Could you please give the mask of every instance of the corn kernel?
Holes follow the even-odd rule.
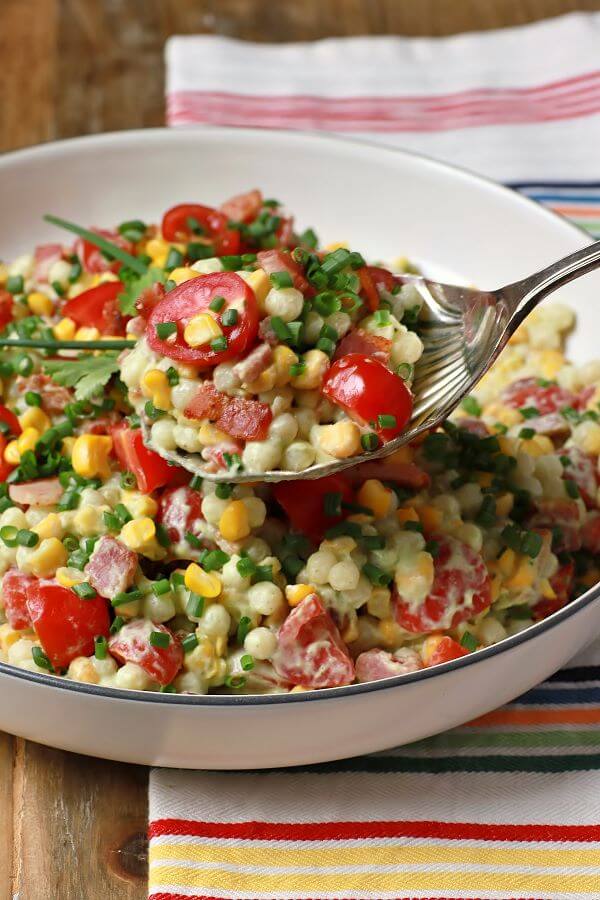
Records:
[[[134,518],[147,517],[154,518],[158,510],[158,503],[149,495],[136,491],[122,491],[121,495],[121,499],[123,503]]]
[[[325,252],[329,253],[334,251],[338,249],[348,249],[348,243],[344,241],[339,242],[333,242],[327,245],[323,248]]]
[[[170,246],[166,241],[161,238],[153,238],[148,241],[146,245],[145,252],[151,259],[152,265],[162,268],[166,265],[167,258],[170,250]]]
[[[542,377],[546,379],[554,379],[565,364],[565,358],[561,351],[553,350],[546,350],[540,354],[539,366]]]
[[[16,439],[8,443],[4,451],[4,456],[3,454],[4,461],[12,465],[19,465],[20,459],[20,454]]]
[[[34,449],[37,442],[41,436],[39,431],[33,427],[26,427],[16,441],[19,454],[21,457],[26,451]]]
[[[140,552],[149,544],[154,541],[156,533],[156,529],[154,521],[149,517],[141,517],[130,521],[124,524],[120,533],[120,538],[125,545],[131,549]]]
[[[73,518],[73,526],[76,533],[85,536],[90,536],[106,530],[103,520],[103,514],[110,509],[105,506],[93,506],[89,504],[84,504],[77,509]]]
[[[67,673],[67,677],[78,682],[93,684],[98,684],[100,680],[99,675],[91,659],[85,656],[81,656],[73,659],[69,665]]]
[[[285,593],[287,601],[290,607],[295,607],[304,599],[312,593],[316,593],[316,589],[313,585],[304,583],[287,585],[285,589]]]
[[[421,655],[425,666],[429,665],[433,656],[444,636],[440,634],[433,634],[424,639],[421,651]]]
[[[484,413],[486,417],[502,424],[508,427],[518,424],[522,421],[522,415],[515,409],[498,402],[490,404],[484,408]]]
[[[540,589],[542,596],[546,599],[555,599],[557,596],[548,579],[542,579],[540,585]]]
[[[30,573],[40,577],[48,577],[53,576],[59,567],[65,566],[67,559],[67,552],[62,543],[57,537],[51,537],[42,540],[36,549],[32,551],[27,560],[27,567]]]
[[[198,437],[201,443],[206,446],[213,446],[224,442],[226,443],[231,440],[229,435],[221,431],[214,425],[208,422],[203,422],[198,431]]]
[[[379,635],[384,646],[390,647],[398,647],[402,642],[405,634],[393,617],[389,617],[380,621],[379,626]]]
[[[294,388],[305,390],[313,390],[321,387],[324,375],[330,364],[329,358],[323,351],[316,349],[312,349],[302,354],[302,361],[305,364],[304,371],[291,379],[291,383]]]
[[[514,500],[513,494],[509,492],[502,493],[496,497],[496,512],[498,516],[503,517],[508,516],[513,506]]]
[[[367,610],[370,615],[382,620],[389,618],[391,614],[391,593],[389,589],[384,587],[378,587],[373,589],[367,603]]]
[[[9,270],[7,265],[3,263],[0,263],[0,285],[4,285],[9,276]]]
[[[257,379],[252,382],[245,383],[244,386],[249,392],[257,394],[272,390],[275,386],[277,381],[277,370],[276,365],[272,364],[261,372]]]
[[[290,366],[298,362],[298,356],[288,347],[284,345],[278,345],[273,349],[274,364],[276,375],[275,386],[280,387],[288,384],[291,378]]]
[[[522,439],[521,444],[521,449],[529,455],[535,457],[551,454],[554,452],[554,446],[550,438],[545,435],[536,435],[530,439]]]
[[[259,268],[245,276],[245,280],[255,294],[259,310],[263,314],[265,313],[264,302],[271,288],[271,283],[267,273],[261,268]]]
[[[158,409],[167,410],[171,404],[171,390],[168,379],[164,371],[157,369],[151,369],[142,377],[142,388],[146,396],[151,396],[153,405]]]
[[[480,486],[485,488],[490,487],[493,479],[493,476],[491,472],[477,472],[477,481]]]
[[[216,338],[222,336],[223,332],[215,318],[208,313],[200,313],[192,318],[185,327],[184,332],[184,341],[191,347],[198,347],[208,344]]]
[[[233,542],[241,540],[246,537],[251,533],[247,508],[242,500],[234,500],[229,503],[221,515],[219,522],[219,529],[224,539]]]
[[[61,446],[61,454],[69,459],[72,455],[73,448],[77,439],[73,436],[68,436],[62,439]]]
[[[62,586],[66,588],[71,588],[76,584],[81,583],[86,579],[83,571],[70,567],[62,566],[57,568],[55,576],[57,582]]]
[[[534,569],[528,560],[523,559],[519,564],[515,574],[506,582],[506,586],[510,589],[520,589],[529,587],[533,584],[534,578]]]
[[[443,512],[438,508],[428,504],[424,504],[418,508],[418,517],[425,532],[431,533],[436,531],[440,528],[443,518]]]
[[[493,603],[498,599],[502,588],[503,580],[501,575],[495,575],[491,583],[491,597]]]
[[[9,623],[0,624],[0,650],[5,651],[16,642],[21,639],[23,632],[12,629]]]
[[[348,644],[358,639],[359,635],[358,624],[358,619],[355,613],[349,617],[349,618],[345,628],[342,632],[342,638],[345,643]]]
[[[54,325],[52,330],[54,337],[58,340],[72,340],[75,336],[77,328],[75,321],[68,317],[64,317],[55,325]]]
[[[60,515],[56,513],[50,513],[34,526],[32,530],[37,533],[41,540],[53,537],[61,539],[63,537],[64,531],[61,521]]]
[[[360,430],[357,424],[350,420],[344,419],[330,425],[324,425],[320,427],[318,436],[319,444],[322,450],[337,459],[345,459],[360,453]]]
[[[99,477],[108,478],[111,472],[109,461],[109,456],[113,443],[111,436],[86,434],[78,437],[73,445],[71,457],[73,468],[77,474],[87,478]]]
[[[85,327],[85,326],[78,329],[75,334],[75,340],[89,341],[98,340],[100,337],[100,332],[97,328],[93,327]]]
[[[399,523],[403,524],[408,521],[420,522],[419,516],[415,509],[411,506],[412,507],[403,507],[399,508],[396,512],[396,516]]]
[[[51,316],[54,310],[54,305],[51,299],[46,295],[38,291],[34,291],[27,296],[27,303],[32,314],[39,316]]]
[[[197,563],[191,563],[186,570],[185,575],[185,584],[188,589],[201,596],[211,599],[216,598],[221,593],[222,585],[220,577],[215,572],[205,572]]]
[[[383,518],[389,514],[391,508],[392,498],[392,491],[384,486],[381,481],[374,479],[367,479],[363,484],[358,492],[357,497],[358,503],[372,510],[374,517],[377,519]]]
[[[516,555],[514,551],[508,548],[502,553],[497,562],[497,567],[500,573],[505,576],[510,576],[514,570],[516,565]]]
[[[20,426],[24,430],[29,427],[35,428],[41,435],[52,426],[49,418],[40,407],[32,406],[27,408],[23,414],[18,417]]]
[[[192,279],[200,276],[202,274],[189,267],[179,267],[172,270],[169,274],[169,279],[173,281],[178,285]]]

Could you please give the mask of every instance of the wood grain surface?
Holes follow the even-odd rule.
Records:
[[[334,35],[373,34],[438,35],[516,25],[576,10],[600,10],[600,0],[274,0],[0,0],[0,151],[81,134],[163,124],[163,46],[168,35],[205,32],[261,41],[309,40]],[[0,900],[142,900],[146,895],[146,852],[144,836],[147,812],[147,769],[101,761],[53,750],[0,733]]]

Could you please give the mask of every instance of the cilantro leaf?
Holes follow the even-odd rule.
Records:
[[[118,372],[120,367],[116,357],[108,354],[100,356],[87,356],[77,359],[69,359],[51,360],[44,363],[43,369],[57,384],[67,387],[75,387],[75,400],[87,400],[103,388],[114,374]]]
[[[120,277],[125,283],[124,291],[118,296],[121,312],[125,315],[136,315],[135,303],[141,293],[155,283],[159,282],[164,284],[166,280],[166,274],[161,270],[157,268],[150,268],[147,272],[138,276],[133,273],[130,276],[121,270]]]

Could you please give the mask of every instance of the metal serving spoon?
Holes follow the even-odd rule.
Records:
[[[600,266],[600,240],[529,276],[502,288],[487,292],[435,282],[418,276],[402,275],[403,281],[414,285],[424,300],[423,316],[419,333],[424,345],[424,352],[416,365],[413,386],[415,401],[411,421],[404,432],[376,450],[346,459],[316,464],[301,472],[282,470],[254,473],[243,470],[239,472],[205,473],[200,455],[166,451],[153,446],[163,457],[212,481],[234,482],[300,480],[319,478],[358,464],[387,456],[425,431],[439,425],[460,403],[492,365],[517,328],[542,299],[558,288]],[[146,443],[150,446],[148,424],[142,423]]]

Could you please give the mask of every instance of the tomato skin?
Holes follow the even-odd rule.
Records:
[[[258,265],[269,275],[277,272],[286,271],[291,277],[293,282],[293,286],[302,293],[312,293],[312,288],[305,276],[302,267],[294,260],[290,254],[280,249],[273,249],[269,250],[261,251],[257,254]]]
[[[323,605],[317,594],[310,594],[295,607],[281,626],[278,636],[278,647],[272,661],[276,673],[292,684],[315,688],[335,687],[351,683],[355,678],[354,666],[347,649],[333,620]]]
[[[16,436],[20,435],[22,430],[17,417],[12,411],[5,406],[0,404],[0,420],[6,423],[10,427],[10,436]]]
[[[149,494],[158,488],[170,484],[181,483],[181,479],[187,479],[189,475],[176,466],[171,466],[158,454],[144,445],[141,429],[132,429],[127,426],[123,425],[112,429],[113,447],[117,457],[124,470],[132,472],[136,478],[138,490]]]
[[[179,639],[167,628],[161,624],[157,624],[145,619],[131,621],[124,625],[109,641],[109,652],[118,660],[123,663],[130,662],[137,664],[154,680],[163,686],[171,683],[181,668],[183,661],[183,650]],[[159,632],[171,636],[169,646],[165,648],[155,647],[150,643],[150,632]]]
[[[273,485],[273,496],[283,509],[289,519],[292,529],[304,533],[316,543],[321,541],[326,530],[341,521],[342,516],[325,516],[324,505],[325,494],[332,493],[342,495],[342,502],[350,503],[353,499],[353,491],[347,480],[341,475],[333,475],[313,480],[306,484],[301,481],[282,481]]]
[[[84,239],[80,238],[75,242],[75,252],[79,257],[85,271],[92,274],[99,274],[107,271],[118,272],[122,265],[118,260],[112,261],[105,258],[98,247]],[[117,232],[95,228],[89,229],[120,247],[127,252],[133,255],[135,250],[134,245]]]
[[[90,600],[82,600],[73,590],[60,586],[53,581],[34,579],[27,587],[27,607],[33,626],[45,652],[53,666],[58,669],[67,668],[71,661],[78,656],[90,656],[94,651],[94,637],[101,635],[105,637],[109,636],[110,621],[107,601],[98,596]]]
[[[369,332],[364,329],[358,328],[354,328],[343,337],[337,347],[333,358],[334,362],[350,354],[359,354],[387,363],[390,357],[392,342],[386,338]]]
[[[220,206],[220,210],[228,220],[249,224],[258,216],[263,204],[263,196],[260,190],[255,189],[248,192],[234,196]]]
[[[469,655],[469,651],[449,636],[443,636],[429,657],[426,666],[430,667],[454,660]]]
[[[95,327],[104,335],[117,335],[121,336],[125,334],[125,322],[120,312],[118,297],[125,287],[121,281],[111,281],[102,283],[94,287],[84,291],[65,303],[61,311],[62,315],[73,319],[78,326]]]
[[[0,288],[0,331],[4,329],[13,319],[14,305],[13,295],[9,292]]]
[[[157,519],[166,529],[172,542],[178,542],[183,540],[186,532],[197,533],[196,523],[204,518],[202,514],[202,496],[200,492],[186,486],[168,488],[163,491],[160,498]]]
[[[2,580],[2,594],[5,613],[10,626],[16,630],[23,630],[31,627],[31,618],[27,606],[27,587],[37,580],[32,576],[28,576],[14,567],[6,572]]]
[[[240,246],[240,239],[239,232],[227,227],[228,219],[225,214],[211,207],[192,203],[184,203],[171,208],[164,214],[161,226],[162,235],[165,240],[177,242],[194,240],[195,236],[187,223],[188,218],[196,219],[213,243],[216,255],[234,255],[238,253]]]
[[[257,301],[253,291],[240,276],[232,272],[210,273],[183,283],[168,293],[151,311],[146,330],[146,337],[151,348],[161,355],[200,368],[212,367],[233,357],[243,355],[246,350],[251,347],[257,335],[259,317]],[[224,351],[215,351],[208,345],[194,348],[187,345],[183,336],[184,328],[193,317],[204,312],[211,314],[209,304],[216,297],[223,297],[226,302],[219,314],[213,314],[219,320],[223,312],[233,304],[242,304],[243,308],[238,310],[238,319],[234,326],[221,326],[229,344]],[[156,325],[166,322],[177,322],[178,330],[174,341],[160,339],[156,332]]]
[[[410,419],[412,411],[412,397],[403,380],[395,375],[380,362],[360,354],[349,354],[333,363],[324,378],[323,394],[331,401],[344,409],[350,417],[364,425],[371,422],[375,423],[374,429],[384,442],[390,440],[402,432]],[[379,414],[390,414],[396,417],[396,426],[389,428],[382,428],[376,423]]]

